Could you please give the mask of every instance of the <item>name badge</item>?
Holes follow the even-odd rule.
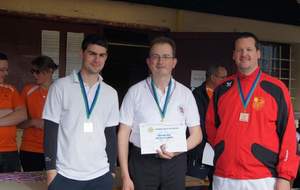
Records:
[[[243,122],[248,122],[249,120],[249,113],[246,113],[242,112],[241,114],[240,112],[239,120]]]
[[[93,123],[91,122],[84,122],[84,133],[92,133],[93,131]]]

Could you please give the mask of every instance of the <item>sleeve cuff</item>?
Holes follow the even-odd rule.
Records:
[[[294,178],[288,175],[283,174],[279,174],[278,177],[279,178],[289,181],[293,180]]]

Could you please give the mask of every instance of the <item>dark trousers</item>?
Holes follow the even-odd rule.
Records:
[[[0,152],[0,172],[3,173],[12,172],[16,172],[20,171],[20,165],[19,156],[17,151],[12,151],[14,152]]]
[[[112,180],[112,176],[110,172],[109,172],[105,174],[104,175],[94,179],[86,181],[80,181],[67,178],[59,174],[57,174],[55,178],[53,180],[48,187],[48,190],[112,190],[112,185],[113,181]]]
[[[131,146],[130,151],[129,166],[129,170],[131,178],[134,184],[135,190],[184,190],[185,188],[186,159],[186,153],[183,153],[177,156],[170,160],[162,159],[158,158],[153,154],[145,155],[141,155],[140,149],[134,146]]]
[[[45,169],[44,153],[39,153],[24,151],[20,151],[20,157],[21,163],[23,170],[27,172],[28,171],[40,171]]]

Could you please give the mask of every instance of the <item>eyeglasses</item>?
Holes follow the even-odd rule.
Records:
[[[30,73],[31,72],[33,74],[38,74],[36,75],[40,74],[40,70],[36,69],[31,69]]]
[[[160,61],[158,60],[163,61],[167,61],[173,59],[174,57],[170,55],[164,55],[152,54],[149,56],[151,60],[156,61]]]

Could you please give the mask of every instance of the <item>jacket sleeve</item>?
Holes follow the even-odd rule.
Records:
[[[193,94],[195,98],[199,113],[200,119],[200,121],[202,132],[205,132],[205,117],[207,109],[209,99],[206,100],[206,97],[204,93],[203,95],[202,89],[200,87],[203,87],[201,86],[196,88],[193,90]],[[204,136],[206,140],[206,133],[202,135]]]
[[[200,101],[201,96],[199,87],[195,88],[192,92],[196,101],[196,102],[198,109],[200,115],[200,111],[199,108],[201,104]]]
[[[290,98],[288,91],[284,87],[283,92],[284,90],[284,97],[285,101],[287,104],[287,120],[284,133],[283,134],[281,142],[281,147],[278,149],[280,150],[279,155],[279,159],[277,167],[278,177],[283,178],[289,180],[291,180],[295,178],[297,174],[299,161],[299,157],[297,154],[296,130],[294,116],[293,108],[291,103]],[[282,108],[277,108],[280,109]]]
[[[206,120],[205,125],[207,137],[207,139],[211,146],[214,147],[215,145],[215,140],[217,129],[215,125],[215,118],[214,101],[214,95],[209,103],[208,109],[206,115]]]

